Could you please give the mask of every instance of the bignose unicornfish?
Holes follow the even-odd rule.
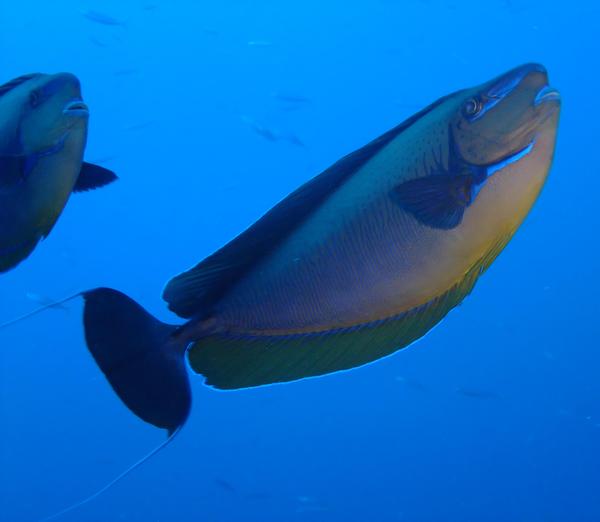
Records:
[[[88,108],[82,99],[80,81],[71,73],[50,74],[35,73],[16,78],[0,86],[0,273],[13,268],[32,252],[40,240],[48,236],[72,193],[102,186],[116,179],[116,175],[107,169],[83,161],[88,125]]]
[[[118,396],[140,418],[171,433],[180,428],[189,415],[191,400],[185,357],[193,371],[204,376],[209,386],[230,390],[291,381],[362,366],[390,354],[420,338],[470,293],[476,282],[509,241],[530,210],[547,178],[554,151],[560,104],[559,93],[548,85],[547,71],[539,64],[524,64],[481,85],[445,96],[358,150],[346,156],[286,197],[243,233],[191,269],[171,279],[163,292],[170,309],[188,322],[178,326],[161,323],[125,294],[104,287],[83,292],[85,336],[88,348]]]

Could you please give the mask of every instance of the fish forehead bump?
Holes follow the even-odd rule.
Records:
[[[27,84],[23,86],[22,98],[20,99],[22,132],[31,139],[50,133],[60,133],[75,127],[85,128],[88,114],[87,106],[82,102],[81,85],[79,78],[71,72],[60,72],[55,74],[48,74],[40,75]]]
[[[493,79],[483,84],[482,86],[486,86],[489,95],[496,96],[515,87],[524,79],[529,75],[534,74],[539,74],[547,83],[548,75],[547,69],[543,65],[536,63],[529,63],[514,68],[506,72],[499,75]]]
[[[81,83],[79,79],[75,74],[68,72],[59,72],[48,77],[48,81],[57,82],[59,85],[72,88],[79,90],[81,89]]]
[[[67,89],[77,92],[81,92],[81,84],[79,79],[75,74],[68,72],[53,73],[55,74],[41,73],[37,73],[30,75],[25,75],[10,81],[4,86],[8,87],[4,93],[0,85],[0,104],[7,100],[11,103],[15,102],[14,97],[23,97],[33,90],[51,86],[50,94],[58,93],[63,89]]]
[[[66,72],[62,72],[54,74],[49,74],[39,78],[35,84],[31,85],[31,89],[37,91],[45,101],[55,97],[58,103],[64,103],[64,99],[76,99],[81,98],[81,84],[79,78],[72,73]]]
[[[31,90],[35,88],[49,76],[46,74],[36,73],[21,76],[13,79],[0,86],[0,110],[6,111],[18,104],[22,104]]]
[[[456,91],[439,99],[436,107],[417,122],[414,131],[431,122],[439,123],[443,119],[450,121],[459,117],[465,102],[474,97],[482,96],[498,98],[505,98],[525,81],[534,85],[529,88],[536,94],[548,84],[548,74],[546,69],[543,65],[535,63],[529,63],[514,68],[482,83]],[[531,96],[532,102],[536,96]]]

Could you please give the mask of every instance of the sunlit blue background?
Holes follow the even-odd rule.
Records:
[[[66,522],[251,522],[324,521],[597,522],[600,518],[600,353],[599,146],[598,71],[600,6],[595,0],[560,3],[538,0],[223,1],[213,2],[150,0],[89,2],[0,1],[0,83],[26,72],[72,71],[80,77],[91,113],[87,159],[114,169],[122,179],[104,190],[73,196],[51,236],[20,267],[0,277],[0,322],[37,307],[27,293],[57,298],[101,284],[126,291],[165,321],[174,321],[160,297],[165,282],[233,237],[299,184],[440,96],[486,80],[520,63],[536,60],[546,65],[564,100],[556,159],[544,192],[521,230],[463,305],[422,341],[384,361],[347,373],[280,386],[229,393],[214,392],[193,376],[194,407],[189,423],[173,444],[104,496],[62,519]],[[31,522],[90,494],[163,440],[165,435],[139,421],[121,405],[94,364],[83,343],[79,302],[0,332],[0,521]],[[90,9],[112,16],[119,25],[104,25],[85,18]],[[283,102],[281,95],[308,98],[301,102]],[[274,142],[255,132],[268,129]]]

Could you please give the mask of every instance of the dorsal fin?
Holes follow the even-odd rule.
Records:
[[[356,151],[345,156],[322,173],[303,185],[280,202],[249,228],[219,250],[208,257],[193,268],[173,278],[166,286],[162,297],[169,303],[169,308],[181,317],[188,318],[207,311],[247,270],[271,251],[309,216],[339,187],[380,150],[417,121],[452,96],[452,94],[438,100],[397,126]]]
[[[0,86],[0,96],[2,96],[13,89],[25,82],[36,77],[41,75],[41,73],[32,73],[23,75],[11,80],[8,82]]]

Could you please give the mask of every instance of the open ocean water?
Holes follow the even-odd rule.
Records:
[[[50,237],[15,269],[0,276],[0,323],[32,310],[43,299],[58,299],[92,287],[109,286],[126,292],[164,321],[177,322],[160,297],[165,282],[219,248],[303,182],[445,94],[483,82],[523,62],[542,62],[563,98],[555,160],[543,193],[518,233],[462,305],[415,345],[368,366],[319,378],[234,392],[216,392],[192,374],[193,409],[188,423],[173,443],[99,498],[59,519],[72,522],[600,522],[600,169],[599,165],[600,3],[590,0],[567,2],[529,0],[223,1],[0,1],[0,84],[24,73],[69,71],[79,76],[91,116],[86,159],[114,170],[121,179],[104,189],[72,196]],[[0,521],[35,522],[94,492],[164,440],[164,433],[138,420],[119,402],[84,346],[80,300],[72,302],[0,331]]]

